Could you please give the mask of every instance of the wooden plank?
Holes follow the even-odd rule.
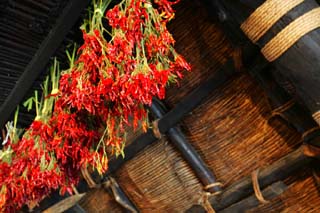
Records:
[[[69,197],[57,203],[43,211],[43,213],[61,213],[76,205],[86,194],[87,193],[84,193],[80,194],[76,194]]]

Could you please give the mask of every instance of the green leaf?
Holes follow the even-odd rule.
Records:
[[[24,105],[22,106],[27,107],[27,110],[30,111],[32,109],[33,101],[34,98],[32,97],[30,98],[22,104]]]
[[[26,179],[27,178],[28,168],[25,168],[24,173],[23,171],[22,177],[24,177]]]
[[[40,162],[40,169],[42,172],[46,170],[47,167],[46,162],[45,155],[42,155]]]
[[[14,119],[14,132],[16,129],[17,122],[18,120],[19,110],[19,106],[17,106],[17,108],[15,112]]]
[[[13,150],[12,152],[11,148],[8,149],[4,151],[0,150],[0,159],[4,162],[9,163],[7,164],[11,164],[12,160],[12,156]]]
[[[50,171],[51,170],[54,168],[54,165],[56,161],[54,157],[52,156],[48,166],[47,169],[48,170]]]
[[[35,144],[34,147],[35,149],[39,149],[40,147],[38,140],[35,140]]]

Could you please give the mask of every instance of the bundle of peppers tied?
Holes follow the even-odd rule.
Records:
[[[173,5],[180,1],[160,0],[124,0],[111,9],[107,9],[112,0],[102,0],[93,3],[93,10],[89,18],[81,27],[84,43],[79,48],[68,55],[70,62],[70,68],[60,73],[58,61],[54,61],[50,76],[44,81],[41,99],[36,91],[34,97],[25,102],[25,106],[29,108],[35,107],[37,116],[28,129],[22,131],[16,128],[17,113],[13,124],[7,124],[7,136],[4,147],[0,152],[0,211],[12,212],[26,204],[32,206],[36,204],[53,190],[60,189],[61,194],[68,192],[72,195],[72,187],[78,183],[81,168],[92,167],[102,174],[108,170],[108,154],[123,155],[126,127],[148,129],[148,123],[146,106],[151,105],[152,97],[165,98],[165,86],[171,82],[176,82],[178,78],[182,78],[182,71],[190,69],[190,65],[173,48],[175,42],[165,25],[174,17]]]

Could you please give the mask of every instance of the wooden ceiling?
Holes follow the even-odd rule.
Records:
[[[82,15],[89,2],[88,0],[84,1],[68,0],[0,0],[0,127],[1,129],[8,120],[12,120],[12,116],[17,106],[28,97],[32,95],[34,90],[39,89],[51,60],[54,56],[64,62],[65,53],[65,49],[67,45],[72,43],[72,41],[81,39],[81,34],[79,30],[80,21],[79,16]],[[33,113],[28,112],[22,106],[19,116],[19,126],[26,127],[34,117]]]

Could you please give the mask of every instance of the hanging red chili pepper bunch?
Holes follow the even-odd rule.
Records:
[[[92,19],[82,26],[84,43],[78,50],[78,58],[70,72],[61,77],[61,107],[79,111],[83,110],[102,119],[106,126],[106,133],[101,145],[111,147],[116,154],[121,153],[123,147],[124,125],[131,125],[136,129],[140,123],[146,130],[147,124],[147,112],[144,105],[150,105],[153,97],[165,98],[165,86],[171,81],[176,81],[177,76],[181,78],[183,69],[190,70],[189,64],[173,48],[174,40],[166,27],[167,22],[174,17],[174,12],[171,6],[179,1],[158,0],[154,2],[158,9],[154,8],[150,0],[124,0],[105,14],[106,5],[111,1],[101,2],[95,5]],[[103,24],[105,17],[111,27],[111,31],[107,30]],[[110,40],[105,39],[105,34],[109,34]]]
[[[24,204],[34,205],[51,192],[59,188],[62,195],[67,191],[72,194],[72,186],[78,183],[81,168],[90,165],[97,168],[96,161],[105,168],[107,168],[107,161],[104,153],[96,151],[95,147],[102,135],[99,131],[99,123],[90,115],[81,111],[77,112],[68,112],[68,109],[62,109],[59,105],[59,88],[58,90],[59,78],[58,65],[56,60],[51,72],[51,85],[49,88],[49,78],[44,82],[43,91],[43,97],[41,101],[38,100],[38,94],[36,91],[34,97],[25,102],[25,106],[31,109],[34,103],[37,116],[21,138],[16,127],[7,128],[10,136],[6,142],[4,149],[0,152],[0,182],[1,186],[0,197],[0,210],[8,212],[13,212]]]
[[[37,114],[36,119],[20,138],[15,127],[9,128],[10,138],[5,147],[0,153],[0,210],[11,212],[25,204],[37,202],[53,190],[59,188],[63,194],[66,190],[72,194],[72,185],[78,184],[80,169],[92,165],[101,175],[108,170],[108,154],[124,155],[123,150],[125,138],[125,126],[131,126],[135,129],[141,127],[146,130],[148,126],[146,105],[150,105],[153,97],[165,98],[165,87],[171,82],[177,82],[177,77],[182,78],[182,70],[190,70],[190,66],[181,55],[174,50],[174,40],[165,25],[174,17],[174,11],[171,7],[179,1],[159,0],[124,0],[110,10],[106,10],[111,0],[102,1],[94,2],[94,10],[91,18],[85,22],[82,28],[84,43],[78,50],[68,55],[70,60],[70,68],[62,73],[61,78],[57,72],[57,63],[53,66],[51,77],[51,86],[45,81],[42,101],[38,101],[37,92],[33,99],[26,102],[29,107],[35,102]],[[104,25],[106,20],[110,27]]]
[[[43,95],[48,97],[39,101],[37,91],[34,97],[24,103],[30,109],[34,103],[37,115],[28,129],[24,133],[20,139],[20,134],[16,127],[17,117],[16,113],[14,126],[7,126],[9,136],[5,142],[5,148],[1,150],[0,163],[0,182],[1,186],[0,197],[0,211],[13,212],[24,204],[32,205],[36,202],[42,199],[54,189],[62,188],[63,189],[70,188],[70,185],[76,183],[78,177],[74,177],[58,164],[56,150],[51,148],[51,143],[56,140],[54,132],[50,122],[53,118],[52,113],[55,96],[48,96],[49,77],[47,78],[43,87]],[[56,90],[58,82],[57,64],[56,61],[54,67],[50,73],[53,78],[52,91]]]

